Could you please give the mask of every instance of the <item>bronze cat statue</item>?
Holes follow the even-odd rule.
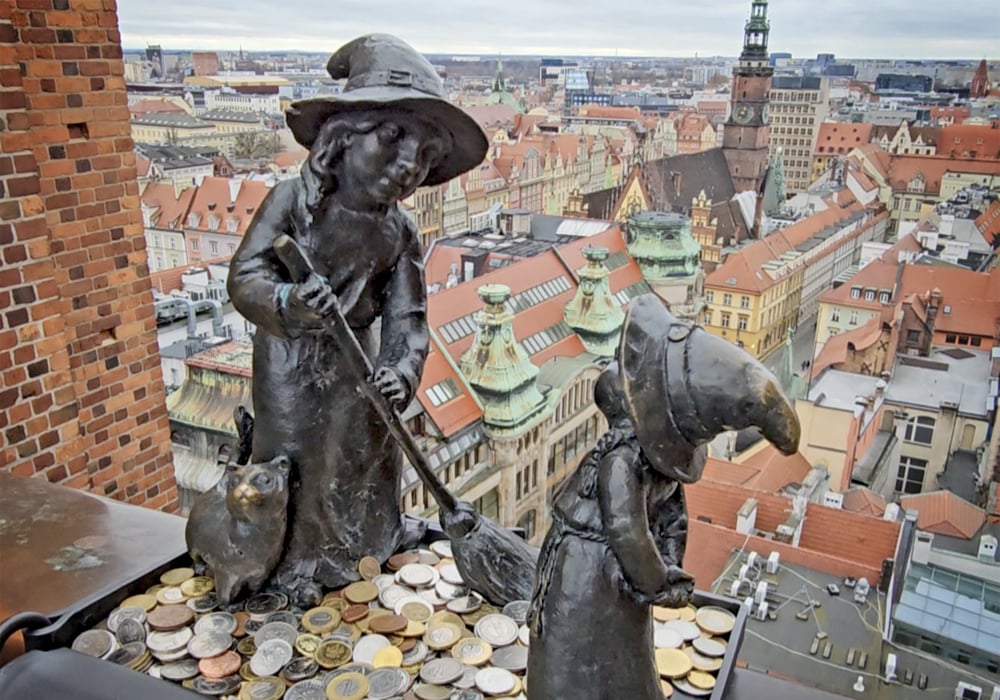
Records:
[[[290,462],[286,456],[279,456],[268,462],[243,465],[229,463],[225,474],[215,487],[199,496],[191,510],[185,533],[188,550],[196,565],[207,564],[215,578],[215,590],[221,604],[228,604],[245,592],[251,594],[259,591],[266,582],[280,559],[284,549],[289,491],[288,482]]]

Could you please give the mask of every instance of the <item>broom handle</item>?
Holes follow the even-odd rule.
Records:
[[[411,464],[442,510],[454,511],[457,506],[456,499],[435,474],[399,414],[371,382],[373,368],[367,355],[345,318],[339,304],[335,303],[326,321],[327,328],[343,352],[348,365],[358,381],[359,387],[368,399]],[[295,283],[302,283],[316,273],[309,258],[295,240],[283,234],[273,243],[273,249]]]

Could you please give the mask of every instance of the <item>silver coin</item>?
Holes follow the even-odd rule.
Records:
[[[411,683],[411,678],[406,672],[399,668],[386,667],[374,670],[368,677],[369,685],[368,697],[372,700],[387,700],[406,691]]]
[[[351,663],[330,671],[325,674],[321,682],[326,687],[337,677],[346,673],[359,673],[366,677],[370,676],[376,669],[370,664],[355,663]]]
[[[419,674],[421,679],[427,683],[437,685],[444,685],[449,684],[462,677],[464,673],[464,665],[456,659],[450,658],[437,658],[426,663],[421,669]]]
[[[475,676],[479,669],[478,667],[467,665],[464,666],[463,676],[452,683],[453,686],[459,689],[471,689],[475,687]]]
[[[484,693],[490,695],[502,695],[508,693],[516,687],[517,682],[515,676],[507,670],[494,667],[487,667],[478,671],[476,675],[476,686]]]
[[[258,648],[264,643],[272,639],[281,639],[285,641],[293,647],[299,635],[299,633],[296,627],[286,622],[268,622],[253,635],[254,640]]]
[[[681,634],[676,631],[664,626],[661,624],[656,624],[654,630],[654,647],[657,649],[680,649],[685,641]]]
[[[294,658],[286,664],[282,673],[287,680],[293,683],[313,677],[318,673],[319,667],[318,663],[314,659],[307,657],[301,656]]]
[[[259,646],[250,660],[250,669],[256,676],[275,676],[293,657],[293,647],[286,640],[275,638],[266,641]]]
[[[663,628],[671,630],[681,636],[684,641],[691,641],[697,638],[701,635],[701,630],[695,623],[682,620],[672,620],[662,623]]]
[[[459,570],[455,564],[447,564],[440,567],[440,575],[443,580],[454,585],[464,585],[464,580]]]
[[[402,666],[411,666],[424,661],[429,653],[429,647],[422,641],[418,640],[410,651],[404,653],[401,663]]]
[[[145,643],[147,631],[144,625],[136,620],[130,618],[126,618],[120,621],[116,634],[118,640],[122,645],[134,642]]]
[[[515,621],[519,625],[525,624],[528,612],[530,606],[530,602],[525,600],[518,600],[510,602],[502,608],[502,613]]]
[[[275,622],[285,622],[293,627],[297,627],[299,623],[299,620],[293,612],[281,610],[270,614],[266,617],[265,622],[267,624]]]
[[[510,645],[518,639],[518,624],[508,616],[494,613],[486,615],[477,622],[474,629],[476,636],[488,642],[495,648]]]
[[[111,612],[107,621],[108,630],[113,633],[117,633],[118,626],[123,619],[133,619],[141,623],[145,623],[146,619],[146,613],[143,608],[136,606],[128,606],[130,607],[119,608]]]
[[[469,589],[465,586],[452,584],[442,579],[435,586],[434,590],[438,597],[446,601],[453,600],[468,595]]]
[[[434,584],[439,576],[436,570],[429,566],[422,564],[407,564],[400,568],[397,573],[397,577],[399,581],[407,585],[418,588],[426,587]]]
[[[256,595],[245,603],[245,609],[252,617],[261,618],[266,616],[283,608],[287,605],[287,597],[277,593],[264,593]]]
[[[88,630],[76,637],[71,646],[72,650],[97,658],[102,658],[111,652],[118,645],[114,635],[109,630]]]
[[[231,694],[239,688],[242,682],[242,678],[235,674],[221,679],[209,679],[202,677],[195,678],[192,682],[192,690],[204,695],[215,696],[221,696]]]
[[[450,540],[443,539],[435,541],[430,544],[430,549],[434,554],[443,559],[453,559],[454,557],[452,547]]]
[[[716,640],[702,637],[698,637],[692,641],[692,645],[697,652],[708,657],[721,657],[725,655],[727,649],[726,645]]]
[[[433,588],[422,590],[417,595],[434,607],[439,607],[443,606],[447,603],[447,599],[443,598],[437,594],[436,587],[440,582]]]
[[[450,696],[449,700],[484,700],[484,696],[477,691],[470,689],[461,689],[452,692]]]
[[[526,669],[528,654],[527,648],[517,645],[511,645],[495,650],[490,662],[493,666],[514,672],[524,671]]]
[[[140,642],[133,642],[124,645],[113,651],[107,658],[108,661],[120,665],[126,666],[131,664],[141,657],[146,651],[145,645]]]
[[[389,610],[393,610],[397,602],[401,599],[415,595],[412,589],[395,584],[392,584],[379,591],[378,598],[382,606]]]
[[[160,667],[160,674],[162,678],[177,682],[193,678],[199,674],[198,660],[186,658],[181,660],[165,664]]]
[[[156,659],[162,663],[169,663],[188,658],[187,649],[183,648],[172,652],[150,652]]]
[[[205,595],[200,597],[187,600],[185,604],[199,614],[209,612],[218,607],[219,603],[217,596],[214,592],[210,592]]]
[[[195,634],[200,634],[208,632],[217,632],[231,635],[237,630],[238,622],[235,616],[227,612],[216,612],[205,615],[196,621],[194,628]]]
[[[468,595],[452,600],[447,603],[447,609],[452,612],[459,614],[466,614],[474,612],[481,607],[483,600],[481,596],[474,592]]]
[[[385,636],[377,634],[372,634],[361,637],[354,645],[352,656],[354,662],[368,664],[373,664],[375,653],[381,649],[392,645],[390,640]]]
[[[526,647],[530,646],[530,630],[527,625],[520,625],[518,632],[518,640],[522,645]]]
[[[393,575],[389,574],[380,574],[373,578],[372,582],[380,591],[394,584],[395,579]]]
[[[154,654],[159,653],[170,653],[182,650],[186,652],[187,645],[194,635],[190,627],[183,627],[182,628],[166,632],[161,632],[155,631],[148,634],[146,640],[146,645]]]
[[[288,688],[283,697],[286,700],[327,700],[325,685],[318,681],[309,680],[298,682]]]
[[[200,634],[195,634],[188,643],[187,648],[189,655],[198,659],[215,657],[220,655],[229,649],[232,645],[233,641],[233,637],[229,634],[218,632],[208,632]]]
[[[688,682],[686,679],[681,678],[679,679],[675,679],[670,681],[674,688],[692,697],[707,697],[711,695],[713,691],[710,689],[701,689],[697,688]]]

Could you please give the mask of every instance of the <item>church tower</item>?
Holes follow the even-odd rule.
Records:
[[[773,69],[769,64],[767,46],[769,27],[767,16],[767,0],[753,0],[750,19],[746,23],[743,49],[733,73],[730,116],[723,128],[723,150],[737,191],[759,191],[767,168],[770,131],[768,109]]]

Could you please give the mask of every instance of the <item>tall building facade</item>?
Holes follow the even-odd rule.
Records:
[[[736,191],[759,191],[766,171],[769,157],[770,129],[769,105],[773,72],[768,60],[767,45],[769,30],[766,0],[753,0],[750,18],[745,25],[744,43],[738,64],[734,69],[731,96],[731,115],[724,126],[723,149]]]
[[[820,127],[829,113],[829,78],[816,76],[779,76],[773,80],[771,88],[771,117],[770,150],[773,157],[781,157],[785,169],[787,193],[791,195],[805,191],[811,181],[811,163]]]

